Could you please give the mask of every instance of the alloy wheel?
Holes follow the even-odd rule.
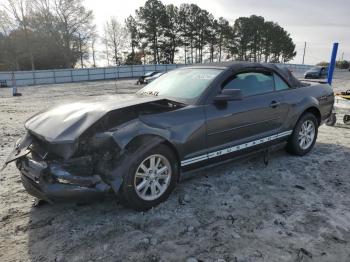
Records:
[[[138,196],[142,199],[148,201],[154,200],[158,198],[166,191],[170,184],[172,172],[170,163],[168,159],[162,155],[156,154],[148,157],[141,162],[136,171],[134,179],[134,184],[135,190]]]
[[[299,145],[301,149],[306,150],[312,145],[315,137],[315,124],[310,120],[306,120],[302,125],[300,130],[299,133],[298,139]]]

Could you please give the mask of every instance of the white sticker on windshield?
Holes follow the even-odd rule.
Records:
[[[197,74],[199,75],[195,75],[191,78],[193,79],[200,80],[209,80],[213,79],[216,75],[212,74]]]

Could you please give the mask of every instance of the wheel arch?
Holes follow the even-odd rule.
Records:
[[[130,140],[128,144],[125,147],[125,149],[133,151],[140,147],[141,146],[145,143],[149,143],[151,140],[154,145],[155,146],[161,144],[165,145],[165,146],[169,147],[174,154],[176,158],[176,162],[178,170],[180,171],[180,155],[178,149],[167,139],[161,136],[153,134],[142,134],[137,136]]]
[[[300,117],[304,115],[306,113],[310,113],[314,114],[317,120],[318,124],[319,127],[321,124],[321,113],[319,109],[315,106],[310,106],[312,107],[309,107],[303,111],[299,118],[300,120]]]
[[[174,145],[169,141],[165,138],[161,136],[152,134],[140,134],[130,139],[126,145],[122,148],[121,148],[124,152],[120,158],[114,169],[110,172],[109,176],[111,177],[111,181],[110,185],[111,185],[114,192],[118,194],[121,186],[124,180],[124,176],[130,163],[130,156],[132,161],[138,155],[143,153],[158,145],[163,144],[170,148],[170,149],[174,154],[176,158],[176,165],[178,173],[180,179],[180,159],[178,151]]]

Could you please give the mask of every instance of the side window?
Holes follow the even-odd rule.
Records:
[[[287,83],[276,74],[274,74],[275,86],[276,91],[289,89],[289,87]]]
[[[250,73],[243,73],[235,75],[234,77],[225,84],[224,83],[223,89],[241,89],[243,97],[255,95],[262,94],[274,91],[274,80],[272,74],[268,73],[260,73],[252,72]]]

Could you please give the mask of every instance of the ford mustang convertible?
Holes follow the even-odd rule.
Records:
[[[335,97],[330,86],[325,84],[299,82],[286,68],[268,64],[246,63],[236,63],[228,65],[183,67],[163,75],[128,98],[118,97],[91,102],[77,102],[52,108],[46,111],[38,113],[25,122],[26,135],[18,141],[6,164],[14,161],[21,174],[23,184],[28,193],[40,199],[52,202],[70,199],[89,199],[113,193],[127,206],[137,210],[147,210],[166,200],[183,174],[230,160],[257,151],[266,151],[270,148],[283,146],[292,154],[302,156],[308,153],[314,146],[318,132],[318,127],[330,117]]]

